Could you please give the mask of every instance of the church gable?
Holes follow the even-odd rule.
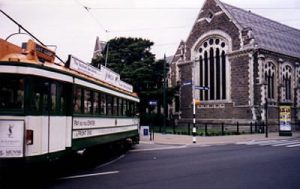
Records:
[[[247,11],[240,8],[236,7],[223,3],[221,5],[225,11],[229,14],[233,21],[242,28],[242,31],[246,39],[252,40],[252,42],[255,47],[271,51],[288,55],[293,57],[300,58],[300,30],[285,25],[269,19],[255,14],[250,11]]]
[[[186,42],[186,49],[187,47],[186,56],[186,60],[191,60],[193,55],[193,51],[199,50],[194,48],[200,45],[196,44],[202,41],[200,40],[206,40],[202,38],[208,37],[207,34],[214,35],[219,35],[221,38],[228,37],[231,38],[226,40],[231,41],[231,44],[227,44],[231,47],[230,51],[232,51],[240,49],[240,43],[241,45],[239,27],[230,19],[222,8],[222,6],[219,1],[215,0],[207,0],[204,5],[200,12],[190,33]],[[226,36],[221,35],[225,34]]]

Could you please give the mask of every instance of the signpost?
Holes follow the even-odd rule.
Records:
[[[200,100],[198,99],[193,98],[193,143],[196,143],[196,103],[199,104],[200,104]],[[203,86],[194,86],[194,90],[209,90],[209,87]]]
[[[193,143],[196,143],[196,105],[200,104],[200,100],[199,99],[195,99],[194,94],[193,96],[193,131],[192,129],[193,137]],[[193,86],[193,90],[209,90],[209,87],[205,86]],[[193,84],[192,80],[186,80],[188,81],[184,81],[182,85],[183,86],[193,85]]]

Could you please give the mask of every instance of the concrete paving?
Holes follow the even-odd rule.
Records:
[[[150,140],[150,136],[141,136],[140,139],[140,143],[143,144],[159,144],[180,145],[218,145],[234,143],[239,142],[244,142],[254,140],[272,140],[283,139],[300,138],[300,131],[294,131],[291,136],[279,136],[279,132],[272,132],[268,133],[268,137],[266,138],[264,133],[260,134],[247,134],[237,135],[215,136],[197,136],[196,139],[196,143],[193,143],[193,138],[192,136],[184,135],[164,134],[158,133],[154,133],[154,140]]]

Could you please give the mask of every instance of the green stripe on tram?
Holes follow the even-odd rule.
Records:
[[[85,148],[94,146],[96,145],[105,144],[117,141],[128,138],[137,136],[138,135],[138,131],[137,130],[133,130],[133,131],[124,132],[120,133],[116,133],[107,135],[98,136],[94,137],[90,137],[77,139],[73,139],[72,142],[72,150],[77,150]]]

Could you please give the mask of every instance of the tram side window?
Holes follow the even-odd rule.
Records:
[[[113,97],[113,114],[114,116],[118,115],[118,103],[119,99],[117,97]]]
[[[57,87],[57,96],[58,112],[62,112],[61,113],[65,112],[65,92],[64,85],[60,84],[58,84]]]
[[[0,109],[7,110],[20,110],[24,109],[24,79],[20,79],[10,78],[9,79],[2,77],[0,79]]]
[[[107,107],[107,115],[112,115],[112,108],[113,102],[112,101],[113,99],[111,95],[107,95],[107,102],[106,100]]]
[[[52,113],[54,111],[56,111],[57,104],[56,97],[57,97],[56,94],[57,87],[55,83],[52,83],[50,86],[51,103],[51,109]]]
[[[118,107],[118,114],[119,116],[123,116],[123,99],[119,98]]]
[[[106,109],[107,111],[106,106],[106,94],[102,94],[101,92],[101,97],[100,110],[100,114],[105,115],[107,114],[107,112]]]
[[[128,101],[127,100],[126,105],[127,103],[126,108],[127,106],[126,111],[126,116],[128,116],[129,118],[130,114],[130,101]]]
[[[34,112],[39,112],[41,109],[41,103],[42,93],[40,85],[40,82],[36,81],[38,82],[32,82],[32,90],[31,88],[32,96],[30,106],[30,110]]]
[[[123,115],[126,116],[127,114],[127,100],[123,99]]]
[[[84,112],[85,114],[89,114],[92,113],[92,95],[90,90],[85,89],[84,92]]]
[[[96,115],[94,114],[99,114],[100,109],[99,108],[99,102],[100,104],[99,97],[99,93],[95,92],[93,92],[93,114]]]
[[[139,116],[139,110],[138,103],[135,102],[135,113],[134,111],[135,115],[135,116]]]
[[[132,117],[133,115],[133,102],[129,102],[129,105],[128,112],[127,116]]]
[[[82,89],[80,87],[76,87],[74,91],[74,109],[75,113],[81,113],[81,107],[82,97],[81,99],[82,93]]]

